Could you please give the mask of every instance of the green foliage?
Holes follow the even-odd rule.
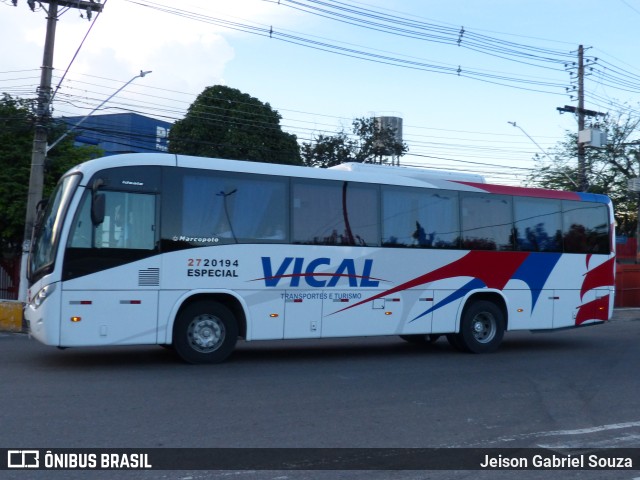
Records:
[[[15,99],[5,93],[0,100],[0,250],[5,253],[17,252],[22,244],[23,238],[30,170],[35,118],[31,111],[31,105],[27,100]],[[45,164],[45,176],[44,195],[47,197],[63,173],[76,164],[99,155],[100,150],[95,147],[73,147],[73,137],[69,137],[57,145],[50,153]],[[52,126],[49,132],[49,139],[58,138],[64,131],[64,126]]]
[[[216,85],[205,89],[190,106],[186,115],[183,119],[175,122],[169,133],[169,152],[200,156],[288,164],[300,164],[299,149],[295,135],[283,132],[280,125],[281,116],[270,105],[237,90],[226,86]]]
[[[303,143],[301,149],[302,160],[305,165],[315,167],[328,168],[343,163],[353,161],[353,147],[351,142],[346,133],[342,131],[333,136],[319,135],[315,138],[315,143]]]
[[[394,128],[388,127],[379,127],[373,118],[360,118],[354,120],[352,124],[352,138],[343,130],[332,136],[318,135],[311,143],[303,143],[301,153],[304,164],[308,166],[326,168],[347,162],[375,162],[386,156],[403,156],[408,150],[407,144],[396,140]]]
[[[635,236],[637,220],[638,194],[629,192],[627,186],[628,180],[640,176],[640,145],[638,141],[640,134],[640,118],[625,111],[609,115],[596,127],[607,133],[608,143],[604,148],[586,148],[585,160],[587,181],[589,186],[587,191],[591,193],[600,193],[608,195],[614,203],[618,234]],[[577,133],[566,132],[565,139],[550,150],[551,161],[536,154],[537,171],[528,180],[529,184],[546,188],[576,191],[578,182],[577,161]]]

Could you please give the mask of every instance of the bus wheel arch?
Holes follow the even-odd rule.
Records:
[[[447,336],[448,340],[456,349],[474,353],[488,353],[497,350],[501,343],[504,333],[507,329],[508,319],[506,304],[502,296],[494,292],[472,294],[466,301],[461,313],[458,333]]]
[[[239,336],[245,337],[246,331],[246,318],[241,304],[234,296],[222,294],[197,294],[186,300],[180,307],[175,317],[172,332],[172,344],[175,350],[182,359],[189,363],[218,363],[224,361],[233,351]]]

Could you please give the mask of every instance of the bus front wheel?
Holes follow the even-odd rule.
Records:
[[[238,335],[238,328],[236,320],[232,313],[226,306],[214,301],[199,301],[186,306],[179,314],[174,325],[173,338],[173,346],[180,357],[185,361],[192,364],[205,363],[218,363],[224,361],[234,350]]]
[[[455,339],[456,345],[467,351],[474,353],[488,353],[497,350],[503,338],[505,327],[505,317],[502,309],[493,302],[485,300],[481,300],[473,303],[466,308],[461,321],[460,330]]]

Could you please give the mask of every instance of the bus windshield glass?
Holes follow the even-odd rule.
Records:
[[[53,267],[59,242],[62,224],[71,199],[81,178],[81,174],[74,174],[62,178],[56,187],[43,211],[39,213],[35,228],[29,262],[29,280],[33,282],[50,271]]]

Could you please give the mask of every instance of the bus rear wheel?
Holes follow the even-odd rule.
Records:
[[[455,340],[456,346],[473,353],[489,353],[497,350],[503,338],[505,327],[505,317],[501,308],[493,302],[485,300],[481,300],[473,303],[466,308],[461,320],[460,331],[456,336]]]
[[[236,319],[230,310],[223,304],[212,301],[200,301],[186,306],[179,314],[174,325],[173,338],[173,346],[180,357],[185,361],[192,364],[207,363],[218,363],[224,361],[233,351],[237,342],[238,330]]]

